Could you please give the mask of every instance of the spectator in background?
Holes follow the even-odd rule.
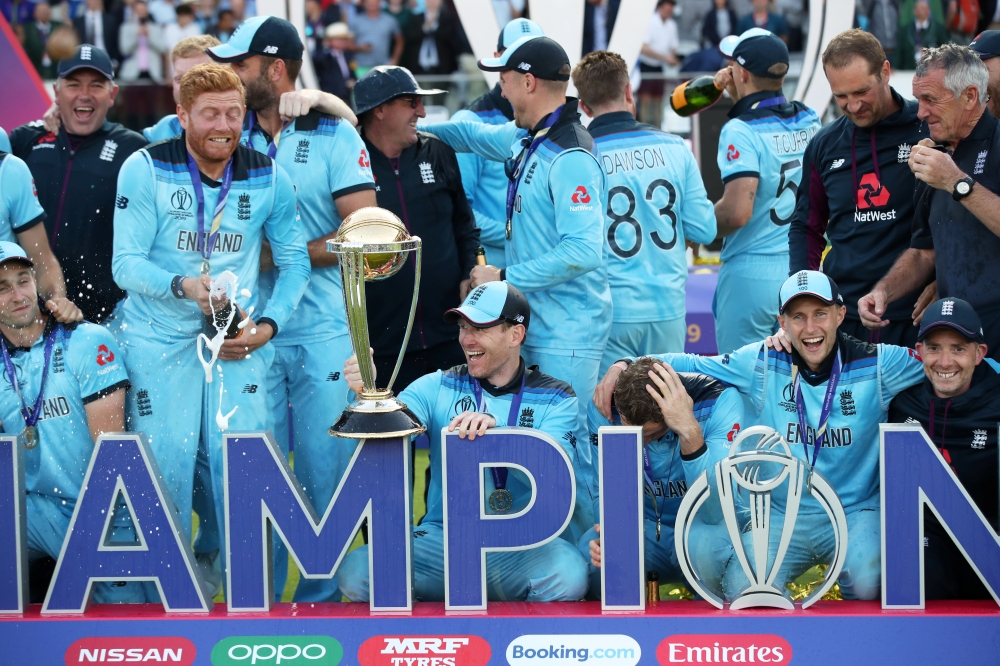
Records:
[[[458,68],[457,55],[458,50],[457,21],[455,17],[443,4],[443,0],[425,0],[426,9],[424,13],[413,14],[404,31],[405,46],[401,61],[413,74],[450,74]]]
[[[914,6],[919,0],[899,0],[899,28],[903,29],[914,21]],[[927,0],[929,4],[932,19],[944,26],[946,19],[949,0]]]
[[[609,41],[615,24],[620,6],[622,0],[586,0],[584,17],[583,40],[583,54],[601,50],[607,50]]]
[[[176,22],[176,15],[173,0],[150,0],[149,5],[149,10],[151,15],[158,24],[164,26]]]
[[[950,41],[948,33],[944,25],[933,19],[928,0],[915,0],[912,11],[913,21],[899,31],[895,56],[892,61],[893,67],[897,69],[910,70],[914,69],[924,49],[940,46]]]
[[[861,0],[858,7],[860,24],[862,17],[865,23],[862,27],[873,35],[882,45],[887,57],[891,62],[895,62],[895,56],[899,26],[898,0]]]
[[[309,56],[314,59],[322,53],[323,46],[324,32],[326,25],[323,21],[323,10],[322,6],[318,0],[306,0],[305,5],[305,22],[304,31],[306,39],[304,43],[305,51]]]
[[[404,49],[404,39],[398,23],[393,17],[381,10],[381,0],[363,0],[364,11],[356,16],[351,26],[355,36],[356,74],[362,76],[371,68],[382,65],[398,65]]]
[[[56,78],[56,63],[49,57],[46,47],[48,39],[52,32],[64,23],[52,20],[52,11],[49,3],[43,1],[34,5],[33,21],[23,24],[23,44],[25,52],[42,79],[47,80]]]
[[[216,19],[216,0],[199,0],[196,7],[195,14],[195,19],[201,29],[201,34],[207,34],[214,24]]]
[[[506,26],[512,19],[519,18],[524,14],[526,4],[525,0],[492,0],[494,10],[499,26]]]
[[[736,26],[735,34],[741,34],[754,27],[765,29],[778,36],[787,44],[789,32],[787,23],[782,16],[771,11],[771,0],[753,0],[752,5],[753,9],[751,13],[742,17]]]
[[[346,23],[338,22],[327,27],[325,32],[324,45],[314,59],[314,66],[319,82],[320,90],[337,96],[349,104],[352,90],[356,79],[351,66],[353,55],[350,51],[353,35]]]
[[[116,69],[121,61],[121,56],[118,43],[119,37],[119,23],[112,13],[105,11],[103,0],[86,0],[86,11],[73,19],[73,25],[77,32],[82,43],[92,45],[105,51],[111,59],[113,65]]]
[[[211,29],[209,34],[217,39],[222,43],[227,43],[235,29],[236,25],[234,14],[231,9],[224,9],[219,12],[217,22]]]
[[[706,49],[716,49],[723,38],[735,33],[738,21],[736,13],[730,5],[730,0],[714,0],[714,7],[705,14],[702,25],[702,46]]]
[[[198,36],[203,34],[201,27],[195,19],[195,14],[194,7],[198,0],[181,0],[181,3],[176,7],[177,22],[166,26],[164,32],[165,36],[166,50],[170,52],[177,43],[186,38]]]
[[[987,90],[989,99],[988,108],[991,114],[995,117],[1000,118],[1000,30],[989,30],[980,34],[969,46],[983,61],[987,68],[989,75]]]
[[[679,43],[678,26],[672,17],[677,0],[657,0],[656,9],[649,24],[639,58],[639,71],[645,74],[663,75],[663,64],[675,66],[680,62],[676,53]],[[664,82],[662,78],[643,80],[639,90],[639,120],[659,128],[662,122]]]
[[[803,28],[808,22],[808,0],[774,0],[774,12],[784,18],[788,30],[788,34],[786,42],[791,52],[803,50],[804,40]]]
[[[150,16],[146,0],[136,0],[133,5],[130,19],[121,26],[119,34],[120,45],[122,52],[123,61],[118,75],[122,81],[133,81],[139,79],[150,79],[160,84],[165,83],[163,55],[167,50],[162,29]]]
[[[25,24],[31,21],[33,14],[33,8],[32,3],[24,0],[0,0],[0,12],[8,22],[13,26],[17,26]]]
[[[406,0],[389,0],[385,11],[396,19],[400,28],[404,33],[414,13],[410,6],[408,6]]]

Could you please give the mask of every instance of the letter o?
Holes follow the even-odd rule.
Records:
[[[525,650],[524,654],[526,658],[534,658],[536,655],[536,651],[530,648]]]
[[[238,644],[231,647],[227,653],[230,658],[236,660],[242,660],[246,659],[250,657],[252,653],[250,646],[243,644]],[[246,654],[242,656],[237,656],[232,652],[238,648],[242,648],[246,650]]]
[[[325,646],[318,644],[311,644],[303,647],[301,653],[304,658],[312,660],[316,660],[321,658],[326,655],[326,650]],[[311,656],[308,652],[309,648],[318,648],[321,652],[316,656]]]

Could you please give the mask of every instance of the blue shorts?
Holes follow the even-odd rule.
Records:
[[[788,254],[772,255],[746,254],[737,256],[723,264],[720,269],[713,304],[718,354],[725,354],[751,343],[761,341],[776,330],[778,309],[778,291],[788,276]]]
[[[686,339],[686,318],[682,317],[672,320],[643,323],[613,323],[608,342],[600,366],[599,376],[603,377],[608,368],[615,362],[623,358],[666,353],[683,353]]]

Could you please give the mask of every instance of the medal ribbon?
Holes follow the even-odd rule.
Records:
[[[517,393],[513,396],[507,423],[508,428],[514,426],[520,410],[526,378],[527,367],[522,374],[522,379],[520,388]],[[505,488],[509,470],[504,467],[495,467],[490,469],[494,482],[495,488],[499,490],[504,490]],[[480,383],[475,378],[471,378],[473,390],[476,400],[477,411],[483,412],[485,409],[483,398],[483,392]]]
[[[557,122],[564,107],[560,106],[550,115],[543,128],[537,132],[526,149],[514,160],[512,169],[508,163],[508,176],[509,180],[507,189],[506,210],[508,224],[512,219],[517,191],[524,166],[529,160],[535,150],[540,146],[551,127]]]
[[[233,176],[233,157],[230,158],[225,167],[217,203],[214,212],[210,231],[207,239],[205,232],[205,202],[201,174],[193,157],[188,152],[187,157],[188,167],[197,203],[198,244],[203,260],[207,263],[210,258],[221,224],[223,214],[232,184]]]
[[[272,139],[267,148],[266,153],[270,159],[275,159],[282,132],[287,128],[292,121],[290,120],[283,123],[280,130]],[[256,120],[256,113],[253,111],[248,111],[248,139],[252,146],[252,133]]]
[[[41,409],[50,361],[56,337],[63,330],[61,324],[57,324],[46,338],[44,352],[44,362],[39,391],[33,408],[28,409],[22,394],[10,353],[5,343],[0,343],[5,371],[21,403],[20,411],[27,427],[34,427],[40,419]]]
[[[815,467],[822,442],[825,436],[834,398],[842,368],[839,347],[834,361],[827,384],[827,389],[822,405],[819,424],[816,431],[812,457],[809,474],[811,475]],[[809,451],[807,437],[806,409],[801,389],[798,367],[792,364],[793,386],[801,439],[803,444],[806,462],[809,462]]]

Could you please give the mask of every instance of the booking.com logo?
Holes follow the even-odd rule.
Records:
[[[565,666],[593,661],[603,666],[634,666],[639,662],[641,655],[641,648],[633,638],[625,635],[595,634],[597,635],[526,635],[519,637],[510,643],[506,652],[507,663],[513,666],[527,666],[535,664],[542,664],[554,666]]]

